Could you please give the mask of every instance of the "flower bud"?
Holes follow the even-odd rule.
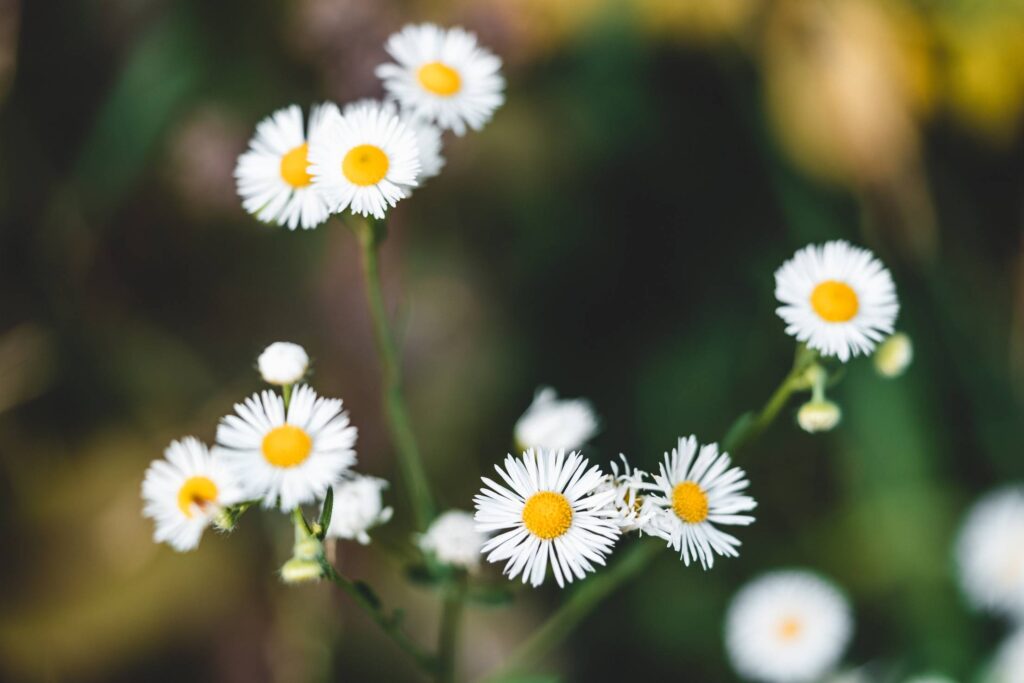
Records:
[[[302,379],[308,369],[309,359],[305,350],[299,345],[288,342],[275,342],[266,348],[259,357],[257,363],[259,371],[264,381],[270,384],[283,386],[293,384]]]
[[[322,578],[322,569],[320,563],[314,560],[297,557],[293,557],[284,564],[280,569],[280,573],[282,581],[287,584],[296,584],[316,581]]]
[[[894,378],[903,374],[913,360],[913,347],[910,337],[904,333],[894,333],[879,346],[873,357],[874,364],[878,373],[884,377]]]
[[[837,425],[841,418],[841,409],[834,403],[827,400],[813,400],[804,404],[797,413],[797,420],[801,428],[810,433],[829,431]]]

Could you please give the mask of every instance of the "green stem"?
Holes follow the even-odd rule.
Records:
[[[441,683],[452,683],[455,679],[456,659],[458,635],[468,586],[468,578],[463,574],[454,579],[446,589],[441,620],[438,649],[438,663],[439,671],[437,680]]]
[[[582,620],[604,599],[613,593],[622,585],[645,569],[664,548],[660,543],[652,542],[638,542],[607,570],[588,578],[545,623],[494,672],[486,677],[486,681],[497,681],[512,675],[522,673],[538,663],[556,646],[563,641]],[[723,451],[732,452],[756,439],[776,418],[795,390],[807,389],[803,376],[805,371],[817,358],[817,353],[806,349],[801,345],[797,350],[793,367],[758,414],[741,416],[738,428],[734,427],[723,442]]]
[[[415,524],[418,530],[424,531],[433,517],[433,502],[418,446],[411,425],[402,390],[401,370],[397,345],[390,329],[381,286],[378,246],[383,237],[383,226],[370,219],[359,219],[355,217],[351,224],[361,246],[364,277],[369,309],[373,323],[374,336],[382,368],[384,405],[387,421],[396,450],[401,471],[411,501]]]
[[[427,672],[437,671],[437,660],[414,643],[401,629],[399,616],[395,614],[385,614],[376,596],[362,584],[356,583],[338,573],[326,559],[321,560],[324,577],[331,581],[347,594],[364,610],[393,641],[414,660],[421,669]]]

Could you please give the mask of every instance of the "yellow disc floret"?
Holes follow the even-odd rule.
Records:
[[[178,504],[180,509],[185,516],[191,518],[193,514],[193,508],[197,507],[202,510],[210,503],[217,500],[218,490],[213,481],[204,476],[193,476],[186,480],[179,490],[178,495]]]
[[[384,178],[389,168],[389,161],[387,155],[377,145],[363,144],[355,147],[348,151],[343,160],[342,165],[343,174],[351,183],[361,186],[367,186],[374,185]]]
[[[810,301],[813,309],[824,320],[831,323],[846,322],[855,317],[859,309],[859,302],[857,294],[848,284],[834,280],[827,280],[818,284],[811,294]]]
[[[440,62],[430,62],[419,68],[417,72],[417,77],[420,84],[424,89],[433,94],[444,97],[449,97],[457,93],[461,88],[461,77],[458,72],[445,64]]]
[[[534,494],[527,500],[522,513],[522,519],[527,529],[536,536],[542,539],[548,540],[560,537],[568,531],[573,518],[573,511],[565,496],[555,492],[545,491]]]
[[[798,637],[801,633],[803,629],[803,625],[800,620],[795,617],[787,617],[780,622],[778,626],[778,634],[781,639],[785,641],[790,641]]]
[[[308,173],[308,143],[304,143],[288,151],[281,159],[280,166],[280,173],[283,180],[293,188],[300,188],[310,186],[313,177]]]
[[[273,466],[287,468],[299,465],[309,457],[312,449],[312,438],[303,430],[293,425],[286,424],[275,428],[266,434],[262,443],[262,452],[266,460]]]
[[[698,484],[691,481],[687,481],[678,484],[674,487],[672,497],[672,507],[677,516],[685,522],[693,524],[702,522],[708,517],[709,505],[707,496]]]

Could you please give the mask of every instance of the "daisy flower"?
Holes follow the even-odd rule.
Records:
[[[842,593],[829,582],[810,572],[790,570],[769,573],[746,585],[734,598],[727,612],[725,622],[725,642],[733,667],[743,678],[770,683],[799,683],[817,681],[835,667],[849,642],[852,632],[852,620],[847,602]]]
[[[343,114],[348,115],[358,108],[365,107],[379,107],[386,112],[398,115],[402,122],[412,129],[415,135],[420,162],[420,171],[417,177],[417,183],[421,184],[426,180],[439,174],[446,162],[442,154],[442,131],[436,126],[425,120],[399,111],[396,104],[391,99],[381,102],[371,99],[362,99],[344,106]]]
[[[477,530],[472,514],[459,510],[449,510],[437,517],[419,540],[419,546],[423,551],[432,555],[440,562],[447,565],[468,569],[475,569],[478,565],[482,547],[486,539],[486,535]]]
[[[608,505],[615,511],[614,520],[623,532],[630,531],[649,532],[648,524],[656,516],[658,509],[647,496],[640,493],[651,486],[644,480],[651,475],[646,472],[630,466],[625,456],[621,453],[622,470],[620,474],[618,463],[612,461],[609,466],[610,472],[606,477],[604,488],[615,491],[615,495]]]
[[[205,444],[192,436],[172,442],[165,452],[165,459],[154,461],[147,470],[142,486],[142,496],[145,502],[143,514],[156,521],[155,542],[166,542],[178,551],[188,551],[197,547],[203,532],[224,506],[236,503],[243,499],[241,492],[223,462],[211,456]]]
[[[329,486],[339,482],[356,460],[354,449],[357,433],[342,406],[342,400],[318,397],[310,387],[303,385],[295,390],[286,411],[282,397],[270,390],[259,393],[234,406],[235,414],[223,417],[217,431],[217,455],[226,461],[244,487],[247,499],[263,498],[263,507],[271,508],[279,504],[285,512],[324,497]]]
[[[266,348],[258,358],[257,363],[260,374],[265,382],[275,385],[289,385],[300,381],[307,372],[309,361],[308,355],[302,346],[288,342],[275,342]]]
[[[852,246],[844,241],[832,241],[820,246],[810,245],[800,250],[775,273],[777,299],[783,304],[776,312],[786,323],[786,332],[826,356],[836,356],[843,362],[861,353],[869,354],[878,342],[891,332],[899,309],[895,288],[888,270],[867,250]]]
[[[567,399],[559,400],[556,391],[550,387],[541,387],[536,393],[532,403],[516,423],[514,432],[517,448],[524,450],[533,449],[568,450],[579,449],[598,432],[599,426],[597,418],[589,402],[582,399]]]
[[[302,112],[299,106],[293,105],[277,111],[260,122],[246,152],[239,157],[234,173],[244,209],[262,221],[284,225],[293,230],[300,225],[306,229],[314,228],[327,219],[330,214],[327,202],[313,186],[308,157],[311,142],[322,132],[325,112],[330,110],[329,106],[314,106],[310,112],[308,134],[304,133]]]
[[[482,548],[489,562],[507,561],[503,572],[514,580],[521,572],[523,581],[538,587],[543,582],[549,561],[556,581],[560,587],[595,570],[594,564],[603,565],[620,532],[611,517],[616,513],[607,507],[615,491],[599,491],[604,478],[598,465],[587,469],[588,461],[576,452],[529,450],[520,458],[507,456],[503,468],[494,466],[506,487],[486,477],[481,478],[485,485],[475,499],[477,530],[486,533],[497,531],[503,532],[487,541]]]
[[[365,546],[371,541],[367,530],[385,523],[391,519],[394,509],[383,506],[382,491],[390,486],[386,480],[370,476],[357,475],[334,486],[334,500],[332,514],[326,536],[343,539],[354,539]]]
[[[705,569],[712,567],[715,553],[725,556],[738,556],[737,547],[741,544],[736,538],[719,530],[718,525],[747,525],[755,520],[752,516],[738,514],[755,509],[755,499],[741,493],[750,485],[744,471],[737,467],[730,468],[730,457],[725,453],[719,453],[715,443],[701,446],[698,453],[698,442],[694,436],[679,439],[677,448],[667,454],[658,474],[654,475],[654,493],[649,497],[661,508],[650,525],[651,533],[668,541],[670,547],[679,552],[686,565],[698,558]]]
[[[383,81],[385,89],[413,116],[434,122],[443,129],[450,129],[461,137],[468,127],[478,131],[492,117],[493,113],[504,101],[504,80],[500,73],[501,60],[483,47],[479,46],[475,35],[460,28],[445,29],[433,24],[407,25],[389,38],[385,47],[396,63],[381,64],[375,72]]]
[[[353,213],[383,218],[388,207],[394,207],[417,183],[420,166],[416,136],[411,128],[402,122],[397,114],[378,103],[368,103],[343,114],[333,105],[325,110],[322,136],[318,135],[309,148],[310,173],[315,187],[323,196],[332,212],[340,212],[349,207]]]
[[[1011,487],[985,495],[968,513],[960,532],[956,547],[956,555],[961,584],[970,601],[978,608],[1024,619],[1024,487]]]

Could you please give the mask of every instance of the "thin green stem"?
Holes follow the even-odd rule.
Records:
[[[385,613],[376,595],[363,584],[354,582],[338,573],[326,559],[320,559],[324,577],[331,581],[352,598],[398,646],[410,656],[424,672],[433,672],[437,670],[437,659],[414,643],[401,628],[399,615]]]
[[[350,223],[361,246],[365,286],[369,309],[373,324],[374,336],[383,374],[383,398],[387,421],[396,450],[404,482],[408,492],[417,529],[424,532],[433,516],[433,502],[421,456],[412,428],[402,389],[401,369],[397,344],[391,331],[381,285],[378,247],[383,235],[383,226],[370,219],[355,219]]]
[[[664,548],[661,544],[651,541],[636,543],[616,562],[608,569],[587,579],[544,624],[497,669],[486,677],[485,681],[497,681],[526,671],[538,663],[570,634],[577,625],[607,597],[613,593],[622,585],[645,569]],[[817,354],[801,346],[797,351],[793,367],[759,412],[742,416],[723,442],[723,450],[731,452],[750,443],[772,424],[795,391],[807,388],[803,376],[805,371],[817,358]]]
[[[440,627],[438,649],[438,683],[452,683],[455,679],[456,660],[458,635],[468,587],[468,577],[464,573],[454,578],[446,588]]]

